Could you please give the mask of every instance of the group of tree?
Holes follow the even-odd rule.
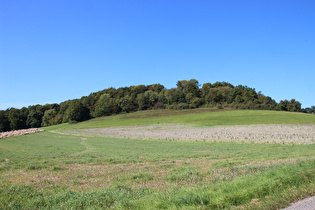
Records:
[[[92,118],[116,114],[133,112],[138,110],[159,109],[189,109],[201,107],[230,107],[238,109],[257,109],[302,112],[315,114],[315,106],[304,109],[301,108],[301,103],[294,99],[290,100],[281,100],[279,104],[269,96],[265,96],[260,92],[256,92],[254,88],[250,88],[242,85],[235,86],[226,82],[206,83],[201,86],[195,78],[190,80],[182,80],[177,82],[176,88],[167,89],[161,84],[144,85],[116,88],[110,88],[90,94],[79,99],[70,100],[57,104],[35,105],[18,109],[14,108],[10,108],[6,110],[0,110],[0,131],[5,131],[53,125],[69,122],[70,123],[83,121]]]

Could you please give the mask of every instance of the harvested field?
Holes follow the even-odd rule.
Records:
[[[108,128],[86,129],[71,130],[65,132],[70,133],[84,135],[100,136],[124,138],[139,139],[145,139],[178,140],[190,140],[213,141],[243,142],[262,143],[298,144],[311,144],[315,143],[315,124],[274,124],[252,125],[214,126],[216,127],[199,127],[186,125],[166,124],[156,124],[158,125],[138,126],[118,127]]]

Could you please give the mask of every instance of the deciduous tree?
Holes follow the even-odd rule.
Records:
[[[35,128],[37,128],[41,126],[41,121],[42,117],[40,113],[39,112],[35,110],[31,110],[27,118],[27,119],[26,123],[28,127]]]
[[[2,110],[0,110],[0,132],[6,131],[10,130],[10,123],[8,119],[6,111]]]

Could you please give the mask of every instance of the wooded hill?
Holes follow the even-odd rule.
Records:
[[[68,122],[71,123],[83,121],[92,118],[116,114],[133,112],[138,110],[159,109],[191,109],[201,107],[216,107],[219,109],[225,108],[244,109],[252,109],[273,110],[312,113],[315,113],[315,106],[301,110],[301,103],[294,99],[288,100],[281,100],[279,104],[269,96],[265,96],[260,92],[257,93],[254,88],[241,85],[235,86],[226,82],[206,83],[201,86],[195,78],[188,81],[184,80],[178,81],[176,88],[166,89],[162,84],[143,85],[123,87],[116,89],[111,87],[91,94],[78,99],[70,100],[57,104],[35,105],[19,109],[13,108],[0,111],[0,131],[5,131],[37,127],[54,125]]]

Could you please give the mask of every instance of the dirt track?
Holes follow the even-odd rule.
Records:
[[[201,127],[186,125],[164,124],[156,124],[158,125],[121,127],[92,129],[84,129],[68,131],[70,133],[74,133],[86,135],[114,137],[140,139],[154,139],[177,140],[191,140],[214,141],[227,141],[244,142],[267,143],[279,143],[310,144],[315,143],[315,124],[286,124],[254,125],[214,126],[216,127]]]

